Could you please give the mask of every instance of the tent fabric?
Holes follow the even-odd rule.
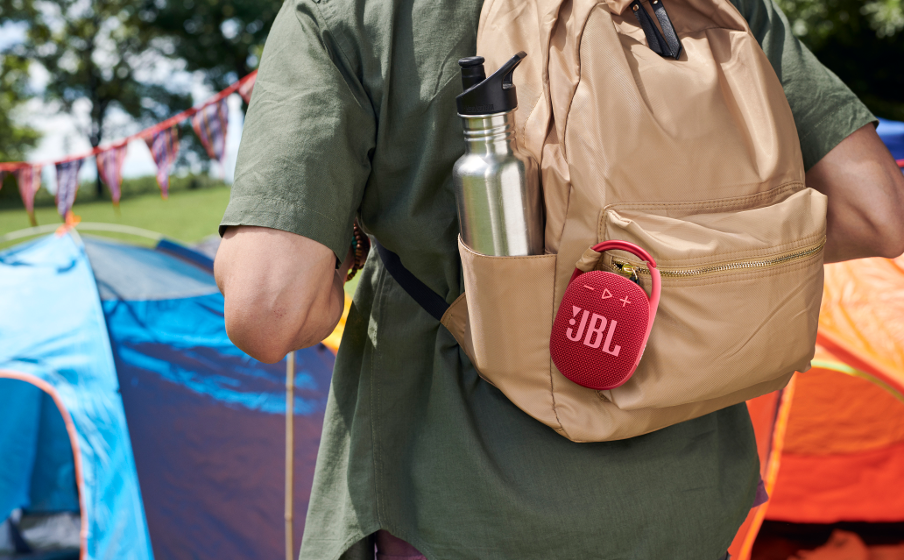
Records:
[[[865,379],[832,369],[827,364],[797,376],[797,392],[793,402],[780,470],[767,515],[771,520],[801,523],[833,523],[845,521],[884,522],[904,522],[904,492],[890,490],[899,488],[904,478],[904,404],[882,387]]]
[[[890,490],[899,487],[904,477],[904,330],[900,319],[904,314],[904,256],[896,259],[873,258],[826,265],[824,294],[820,316],[817,353],[810,371],[797,375],[797,388],[791,410],[779,475],[767,514],[767,519],[800,523],[831,523],[843,521],[876,522],[904,522],[904,493]]]
[[[38,387],[15,380],[0,378],[0,421],[0,448],[5,456],[14,459],[0,462],[0,519],[6,519],[14,509],[31,506],[30,493],[31,479],[35,458],[42,404],[41,391]]]
[[[139,560],[150,559],[152,555],[132,451],[103,313],[91,269],[83,247],[69,235],[49,236],[0,253],[0,375],[7,383],[24,381],[40,389],[52,398],[65,422],[72,447],[74,469],[78,486],[82,526],[82,557],[88,559],[133,558]],[[19,461],[1,461],[0,468],[7,477],[10,470],[28,468]],[[2,408],[0,423],[17,422],[10,408]],[[44,415],[47,406],[39,406],[24,415],[36,423],[35,414]],[[54,476],[66,477],[59,470]]]
[[[904,310],[904,256],[896,259],[870,259],[827,265],[816,353],[811,370],[794,376],[792,397],[782,404],[778,393],[768,394],[748,402],[770,500],[750,513],[732,545],[733,557],[749,560],[752,540],[759,528],[754,521],[758,517],[777,522],[808,523],[862,522],[895,524],[904,521],[904,493],[896,491],[904,477],[904,333],[900,319]],[[767,471],[777,464],[774,481]]]
[[[210,272],[176,258],[162,251],[85,236],[85,247],[93,269],[101,300],[166,300],[220,293]]]
[[[172,241],[148,248],[85,236],[85,243],[101,296],[132,441],[154,553],[158,558],[215,558],[219,560],[284,557],[285,361],[269,366],[251,358],[228,341],[223,319],[223,301],[208,266],[187,248],[173,246]],[[295,546],[300,545],[335,354],[322,345],[296,352],[295,402]]]
[[[901,320],[904,315],[904,256],[893,259],[872,258],[825,265],[825,285],[820,317],[818,340],[823,347],[849,366],[871,376],[895,393],[904,396],[904,331]]]
[[[34,464],[29,488],[30,504],[27,508],[30,513],[48,514],[62,512],[79,512],[79,504],[73,451],[69,440],[66,426],[58,408],[50,395],[42,391],[40,393],[41,400],[39,424],[35,452]],[[34,387],[23,383],[19,386]]]
[[[215,558],[219,560],[284,557],[285,361],[271,365],[259,363],[236,348],[227,338],[223,318],[223,299],[213,279],[209,258],[166,239],[152,248],[73,234],[47,237],[0,253],[0,398],[0,453],[22,460],[0,462],[0,520],[5,519],[10,508],[25,507],[40,511],[80,510],[83,527],[83,558]],[[323,344],[295,353],[295,555],[300,544],[335,354]]]
[[[879,121],[877,132],[892,154],[893,157],[901,163],[904,163],[904,122],[899,122],[882,119],[878,119]]]
[[[0,435],[0,449],[4,450],[3,455],[9,458],[0,469],[0,519],[6,519],[14,509],[23,508],[32,513],[79,512],[73,452],[63,419],[51,396],[36,386],[16,379],[0,378]]]
[[[747,402],[748,409],[755,431],[757,449],[760,460],[760,474],[768,497],[774,494],[776,481],[782,465],[785,437],[789,422],[791,407],[796,391],[796,378],[793,377],[784,389],[763,395]],[[765,519],[770,503],[769,500],[751,509],[738,531],[729,548],[730,557],[742,560],[749,560],[758,534]]]

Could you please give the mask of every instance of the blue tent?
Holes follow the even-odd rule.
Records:
[[[880,137],[889,149],[895,159],[900,161],[904,159],[904,122],[891,121],[883,119],[879,119],[879,124],[877,131]]]
[[[72,234],[51,235],[0,253],[0,455],[13,459],[0,461],[0,522],[17,508],[30,513],[72,511],[80,513],[82,559],[273,558],[284,556],[285,362],[267,366],[249,357],[229,342],[223,324],[223,300],[212,278],[209,258],[164,239],[152,248]],[[301,535],[334,357],[330,349],[320,346],[297,352],[294,402],[296,535]]]

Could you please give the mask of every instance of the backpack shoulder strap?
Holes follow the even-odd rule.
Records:
[[[449,306],[444,299],[416,277],[402,264],[399,256],[385,248],[377,240],[373,239],[374,244],[385,268],[400,286],[426,311],[437,320],[441,320]]]

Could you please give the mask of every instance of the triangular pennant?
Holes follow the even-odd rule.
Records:
[[[576,316],[581,310],[581,308],[577,306],[573,306],[573,316]]]
[[[144,138],[157,165],[157,172],[156,176],[163,198],[167,198],[168,194],[169,178],[170,170],[175,164],[179,148],[179,141],[177,129],[174,125],[173,127],[157,132],[150,138]]]
[[[607,288],[604,288],[604,293],[603,291],[602,299],[607,299],[613,297],[611,293]]]
[[[36,226],[37,224],[34,214],[34,201],[35,195],[41,184],[41,166],[25,166],[14,171],[17,180],[19,192],[29,217],[32,226]]]
[[[228,119],[228,109],[226,99],[222,99],[218,102],[202,107],[191,119],[192,126],[211,159],[222,162],[225,156],[226,139]]]
[[[57,182],[56,200],[58,212],[64,219],[73,206],[78,188],[78,174],[83,160],[79,159],[56,164]]]
[[[255,70],[255,73],[246,78],[244,82],[239,86],[237,91],[246,103],[250,103],[252,93],[255,83],[257,74]]]
[[[98,174],[102,180],[110,190],[114,205],[118,205],[121,195],[122,173],[121,173],[127,150],[127,145],[114,147],[97,154],[96,159]]]

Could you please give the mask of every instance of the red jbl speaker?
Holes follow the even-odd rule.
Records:
[[[614,249],[630,252],[646,262],[652,278],[651,293],[649,297],[641,287],[627,278],[611,272],[593,271],[583,273],[576,268],[565,293],[554,322],[550,342],[550,351],[553,362],[562,374],[572,381],[586,387],[599,390],[613,389],[625,383],[637,368],[649,337],[660,299],[660,274],[652,257],[643,249],[629,242],[614,240],[598,244],[592,248],[598,252]]]

